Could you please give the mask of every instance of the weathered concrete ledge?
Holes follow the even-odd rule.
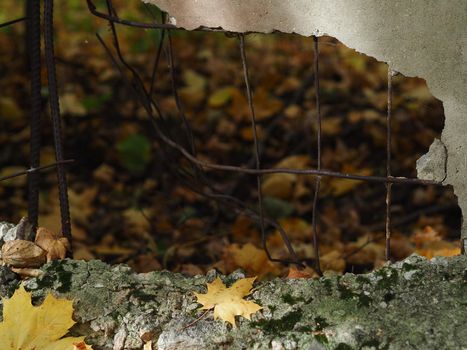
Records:
[[[192,292],[205,292],[205,283],[214,279],[217,273],[213,271],[206,276],[188,277],[168,272],[134,273],[125,265],[111,266],[99,261],[90,262],[67,260],[50,263],[43,266],[44,275],[25,282],[26,289],[31,290],[38,301],[49,291],[74,300],[75,319],[80,323],[73,328],[73,334],[87,335],[87,341],[97,349],[142,349],[143,341],[152,339],[159,349],[412,349],[461,349],[467,345],[467,256],[459,256],[452,258],[436,258],[430,261],[418,256],[412,256],[403,261],[369,274],[336,276],[313,279],[287,280],[279,279],[258,283],[251,298],[265,308],[248,321],[240,318],[237,330],[221,321],[214,321],[211,314],[188,327],[200,314]],[[0,295],[9,297],[21,281],[5,267],[0,267]],[[224,278],[227,284],[243,276],[240,271]]]

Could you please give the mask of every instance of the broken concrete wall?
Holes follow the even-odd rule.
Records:
[[[429,0],[337,0],[331,1],[309,0],[258,0],[252,1],[230,0],[143,0],[154,4],[170,14],[172,23],[189,30],[201,27],[217,27],[236,32],[271,32],[275,30],[288,33],[296,33],[307,36],[314,35],[328,35],[336,38],[349,47],[387,63],[392,69],[410,77],[419,77],[425,79],[432,94],[443,102],[445,114],[445,127],[440,141],[445,147],[446,152],[439,152],[439,144],[420,162],[419,177],[444,179],[443,183],[453,185],[462,213],[467,216],[467,8],[467,0],[447,0],[443,1]],[[467,220],[464,220],[462,231],[464,246],[467,247]]]
[[[203,313],[192,292],[206,293],[206,283],[214,280],[218,274],[213,270],[205,276],[187,277],[165,271],[136,274],[124,265],[111,266],[97,260],[88,262],[72,260],[57,261],[44,265],[40,276],[23,282],[26,290],[32,292],[35,302],[41,302],[49,291],[59,297],[74,300],[74,319],[78,322],[72,329],[72,335],[84,335],[95,350],[139,350],[150,339],[157,350],[202,349],[269,349],[284,350],[313,349],[317,350],[334,349],[462,349],[467,343],[467,333],[464,328],[467,323],[467,287],[464,280],[467,272],[467,256],[427,259],[414,255],[400,262],[366,275],[329,276],[318,279],[277,279],[257,283],[250,299],[264,308],[253,316],[251,321],[237,316],[237,328],[233,328],[225,322],[213,319],[212,311],[195,321]],[[0,297],[10,297],[21,281],[5,266],[0,266]],[[240,270],[228,276],[219,276],[229,285],[245,275]]]

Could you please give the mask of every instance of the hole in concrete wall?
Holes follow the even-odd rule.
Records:
[[[161,160],[162,151],[153,142],[154,134],[141,107],[132,100],[128,90],[96,42],[91,40],[78,51],[69,37],[80,27],[72,27],[73,33],[64,26],[58,33],[59,68],[65,125],[66,155],[79,160],[70,169],[70,197],[77,247],[85,257],[95,256],[110,262],[128,262],[138,270],[157,269],[165,261],[170,269],[194,273],[204,272],[213,266],[227,272],[240,266],[235,254],[246,242],[260,247],[258,227],[247,218],[234,213],[231,209],[217,211],[214,202],[192,193],[185,183],[168,171],[168,165]],[[247,165],[252,157],[252,137],[245,96],[237,40],[218,33],[191,33],[176,30],[173,40],[177,68],[176,77],[184,107],[193,130],[200,158],[224,164]],[[321,38],[321,81],[323,124],[323,167],[331,170],[385,176],[385,150],[386,65],[350,50],[333,38]],[[281,163],[291,167],[315,166],[315,123],[306,123],[315,110],[312,64],[312,39],[286,34],[256,35],[247,36],[247,52],[259,124],[259,135],[264,141],[263,168]],[[379,265],[384,258],[384,248],[380,239],[384,230],[384,186],[326,178],[323,184],[319,215],[323,254],[328,256],[328,268],[359,272],[367,271]],[[401,259],[427,240],[446,242],[446,246],[429,245],[431,250],[451,247],[459,236],[460,214],[450,188],[394,186],[394,254]],[[443,126],[442,104],[430,95],[423,80],[397,76],[394,82],[393,175],[415,177],[415,160],[427,151],[433,139],[439,136]],[[311,257],[311,199],[314,180],[310,177],[269,177],[264,180],[267,213],[282,222],[301,257]],[[152,32],[120,28],[121,45],[129,62],[137,68],[148,84],[158,35]],[[186,145],[172,94],[167,61],[163,54],[154,95],[167,116],[166,128],[169,134]],[[223,192],[234,188],[231,194],[250,206],[256,206],[255,179],[208,170],[207,177],[213,186]],[[41,223],[55,229],[59,226],[54,173],[43,175],[44,196]],[[0,203],[3,220],[18,221],[20,214],[15,208],[25,204],[25,186],[2,183],[2,195],[13,200]],[[12,129],[4,129],[0,142],[23,146],[21,152],[8,154],[8,162],[14,165],[27,163],[27,150],[24,136],[12,141],[8,134]],[[137,159],[146,162],[143,170],[134,169],[125,154],[133,155],[130,145],[151,143],[149,155]],[[276,257],[286,257],[283,244],[273,230],[267,232],[270,247]],[[171,151],[168,161],[189,171],[187,164]],[[15,123],[14,131],[27,136],[27,118]],[[51,158],[50,128],[43,132],[47,147],[43,159]],[[340,257],[346,257],[347,263],[343,268]],[[207,189],[191,181],[191,186]]]

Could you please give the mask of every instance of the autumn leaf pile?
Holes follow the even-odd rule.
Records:
[[[206,170],[207,185],[192,175],[196,172],[178,153],[160,146],[143,108],[137,104],[95,38],[97,29],[109,40],[103,21],[90,17],[84,1],[70,0],[60,4],[58,10],[65,14],[56,18],[58,73],[66,157],[77,160],[67,167],[75,259],[98,259],[113,263],[127,263],[138,271],[168,269],[193,275],[215,268],[225,273],[241,268],[260,278],[287,275],[288,266],[270,262],[262,248],[260,230],[255,219],[246,215],[245,208],[220,202],[201,194],[216,191],[237,198],[247,208],[258,208],[255,177]],[[196,33],[172,32],[176,66],[175,79],[186,116],[191,126],[199,159],[224,164],[252,167],[252,135],[237,40],[218,33]],[[280,34],[270,35],[247,35],[246,44],[262,151],[262,167],[290,167],[300,169],[317,166],[315,105],[312,69],[313,55],[311,38]],[[323,141],[322,168],[331,170],[363,175],[385,176],[385,156],[386,65],[347,48],[333,38],[321,38],[320,67]],[[319,199],[318,216],[323,270],[328,273],[366,272],[384,263],[385,185],[323,177]],[[399,260],[414,252],[427,256],[456,254],[461,215],[449,188],[394,185],[392,258]],[[29,89],[26,62],[14,58],[22,56],[22,26],[0,31],[0,71],[5,72],[0,81],[0,142],[1,176],[24,168],[29,160],[28,99]],[[392,171],[395,176],[415,176],[415,161],[440,134],[443,124],[443,105],[430,94],[423,80],[399,76],[394,78],[393,156]],[[271,174],[262,178],[265,214],[284,228],[300,258],[308,264],[307,273],[314,277],[311,219],[315,177],[289,174]],[[154,53],[161,34],[121,27],[119,31],[121,47],[129,63],[135,66],[149,87]],[[167,59],[163,53],[153,93],[165,115],[164,130],[184,146],[189,144],[173,97]],[[0,183],[0,220],[16,222],[27,213],[26,177]],[[45,171],[41,176],[41,202],[40,225],[59,233],[59,208],[55,173]],[[290,258],[277,229],[267,227],[265,240],[274,258]],[[50,124],[44,103],[42,164],[52,163],[54,159]],[[120,16],[147,20],[147,10],[137,2],[117,1]],[[21,6],[11,5],[7,12],[14,17]],[[54,249],[56,253],[66,248],[55,238]]]

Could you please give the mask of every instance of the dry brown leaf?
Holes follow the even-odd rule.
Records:
[[[265,176],[262,185],[262,190],[264,195],[284,199],[290,198],[294,193],[295,183],[301,178],[294,174],[290,174],[278,173]],[[311,165],[311,158],[307,155],[293,155],[283,159],[274,166],[274,168],[306,169]]]
[[[293,192],[294,185],[297,178],[297,176],[293,174],[287,174],[282,173],[278,174],[274,174],[266,177],[262,183],[262,193],[266,196],[268,196],[282,199],[286,199],[290,198]]]
[[[384,260],[385,256],[385,244],[379,243],[371,242],[372,238],[371,236],[365,236],[360,238],[355,242],[347,244],[344,250],[344,254],[348,255],[347,261],[349,264],[360,265],[373,265],[377,261]]]
[[[35,277],[39,277],[43,275],[44,273],[42,270],[33,268],[19,268],[11,267],[11,271],[17,274],[22,278]]]
[[[321,269],[325,272],[330,271],[338,272],[339,273],[343,273],[345,269],[346,265],[346,263],[342,256],[341,252],[337,251],[338,250],[334,250],[324,255],[320,258],[321,265]]]
[[[420,249],[435,242],[437,242],[441,240],[439,233],[430,226],[425,226],[422,230],[418,230],[412,235],[411,239],[413,243],[414,243],[417,249]]]
[[[39,227],[36,233],[35,244],[42,248],[47,252],[47,262],[54,260],[64,259],[68,250],[70,249],[70,245],[68,239],[47,229],[43,227]]]
[[[267,274],[280,275],[280,268],[269,260],[264,250],[256,247],[252,243],[247,243],[240,247],[238,244],[232,244],[225,249],[224,256],[225,264],[229,271],[233,271],[237,268],[241,268],[248,272],[251,275],[259,275],[261,276]]]
[[[46,251],[37,245],[32,242],[23,240],[12,240],[4,243],[1,249],[1,256],[3,263],[9,266],[18,267],[25,267],[30,268],[35,267],[39,267],[45,263],[46,259]]]
[[[286,278],[290,279],[294,279],[309,278],[318,277],[317,273],[312,269],[308,267],[304,267],[306,268],[301,270],[294,266],[290,266],[289,269],[288,274]]]

